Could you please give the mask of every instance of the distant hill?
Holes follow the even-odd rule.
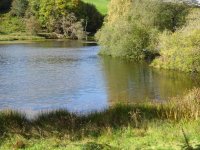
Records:
[[[107,15],[108,8],[108,4],[110,0],[82,0],[85,2],[89,3],[94,4],[99,11],[100,12],[105,15],[106,13]]]

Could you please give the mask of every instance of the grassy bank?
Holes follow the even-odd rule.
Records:
[[[114,106],[102,112],[97,112],[82,116],[70,113],[64,110],[61,110],[43,114],[32,120],[27,119],[25,116],[19,113],[10,111],[0,113],[0,123],[1,145],[1,149],[16,149],[20,148],[33,149],[110,149],[169,149],[194,148],[199,148],[200,141],[200,137],[199,133],[200,129],[199,122],[200,124],[200,89],[194,89],[185,96],[174,98],[168,102],[160,104],[151,102],[152,103],[125,105],[120,105]]]
[[[25,33],[13,33],[11,34],[0,34],[0,41],[9,41],[24,40],[37,40],[46,39],[44,37],[36,35],[33,35]]]

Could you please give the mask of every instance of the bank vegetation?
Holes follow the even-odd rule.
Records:
[[[178,70],[188,72],[200,72],[200,8],[197,3],[180,1],[170,1],[148,0],[111,0],[109,8],[109,12],[107,17],[105,20],[104,25],[99,31],[96,36],[98,41],[101,46],[101,50],[100,54],[105,55],[109,55],[113,57],[119,57],[131,59],[135,61],[148,60],[151,62],[151,66],[167,69]]]

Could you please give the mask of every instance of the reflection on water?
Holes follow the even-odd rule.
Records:
[[[157,101],[165,100],[169,97],[182,93],[186,90],[198,85],[198,79],[196,83],[191,76],[181,73],[166,71],[160,71],[152,69],[145,64],[133,63],[117,59],[112,59],[108,57],[100,57],[97,55],[99,47],[92,44],[88,45],[78,41],[46,41],[42,42],[37,42],[21,44],[0,45],[0,109],[15,109],[27,112],[33,114],[42,110],[49,110],[61,108],[67,109],[71,111],[86,112],[94,110],[101,110],[114,103],[125,102],[135,102],[142,101],[148,98],[159,100]]]
[[[195,82],[194,78],[189,75],[183,73],[165,70],[157,70],[149,67],[148,64],[143,63],[139,63],[129,62],[124,60],[120,60],[115,58],[103,57],[102,62],[104,70],[105,78],[107,83],[107,87],[108,98],[111,103],[116,103],[116,101],[127,102],[140,102],[145,100],[152,99],[159,101],[167,100],[168,98],[184,93],[185,89],[190,89],[195,86],[199,86],[199,79]]]

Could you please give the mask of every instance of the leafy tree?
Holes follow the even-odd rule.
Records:
[[[181,3],[166,3],[164,4],[160,4],[158,12],[156,17],[155,24],[160,30],[164,30],[166,29],[171,31],[174,32],[180,27],[184,25],[186,21],[186,17],[188,13],[189,9],[190,8],[186,5]]]

